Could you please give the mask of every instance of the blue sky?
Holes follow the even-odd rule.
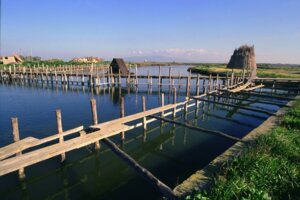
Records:
[[[2,0],[1,19],[2,23],[1,30],[2,39],[1,52],[6,55],[16,52],[26,55],[37,55],[43,58],[62,58],[67,60],[79,56],[98,56],[107,59],[114,57],[122,57],[134,59],[171,60],[199,62],[227,62],[235,47],[245,44],[255,45],[257,62],[288,63],[300,63],[300,0],[294,0]]]

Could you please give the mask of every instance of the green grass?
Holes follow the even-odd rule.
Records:
[[[58,60],[54,61],[26,61],[21,64],[16,64],[16,66],[26,66],[31,67],[40,65],[41,66],[43,65],[48,66],[52,66],[69,65],[86,65],[87,63],[76,62],[74,61],[69,61]],[[110,61],[103,61],[95,64],[101,64],[106,65],[110,64]],[[8,65],[0,64],[0,69],[1,67],[5,67],[14,66],[11,64],[12,65]]]
[[[224,164],[222,172],[217,175],[216,176],[213,187],[209,190],[197,191],[192,195],[186,197],[186,199],[273,199],[300,199],[300,100],[289,111],[284,117],[281,126],[277,127],[270,132],[259,137],[254,145],[248,147],[242,155],[236,158],[229,164]]]
[[[257,72],[257,76],[263,78],[300,78],[300,68],[298,67],[284,66],[271,66],[265,67],[267,66],[261,66],[263,67],[258,67]],[[213,75],[219,74],[220,75],[226,75],[227,72],[231,73],[232,69],[226,68],[226,65],[225,65],[208,64],[204,65],[199,65],[192,68],[192,72],[198,73],[206,75],[212,74]],[[242,72],[242,70],[240,69],[234,69],[234,73],[238,74]]]

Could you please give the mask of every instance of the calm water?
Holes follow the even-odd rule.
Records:
[[[56,125],[55,110],[59,108],[62,112],[62,118],[64,130],[83,125],[87,127],[92,123],[89,99],[93,97],[97,100],[98,118],[101,123],[118,117],[120,108],[119,103],[119,97],[124,95],[125,103],[125,115],[142,111],[141,97],[146,95],[147,109],[159,106],[161,92],[165,92],[165,103],[172,103],[172,96],[169,92],[169,86],[162,87],[162,91],[158,91],[157,86],[153,86],[152,91],[149,91],[146,85],[142,85],[137,89],[124,86],[91,91],[86,87],[77,86],[63,87],[37,85],[33,86],[0,84],[0,147],[13,142],[10,118],[16,116],[19,120],[19,126],[21,138],[29,136],[40,138],[56,134]],[[7,199],[131,199],[160,199],[161,195],[147,182],[139,176],[104,145],[103,143],[100,152],[95,152],[92,145],[67,153],[67,160],[61,165],[59,156],[29,167],[25,168],[27,178],[25,182],[18,181],[17,172],[0,177],[0,199]],[[233,144],[230,140],[166,123],[162,125],[158,122],[150,124],[146,132],[141,128],[126,132],[126,139],[124,144],[120,144],[120,135],[112,138],[121,148],[171,188],[175,187],[197,170],[205,166],[214,158]],[[240,109],[229,108],[215,104],[200,104],[198,112],[190,108],[187,117],[187,122],[193,125],[221,131],[240,138],[263,122],[269,115]],[[244,101],[230,101],[230,103],[237,103],[274,112],[280,107],[259,103],[251,103]],[[147,74],[148,69],[153,74],[157,74],[158,67],[140,67],[138,74]],[[186,72],[187,67],[173,66],[174,75],[179,71]],[[178,102],[183,100],[185,96],[184,87],[179,90]],[[184,121],[183,113],[178,113],[177,120]],[[164,73],[168,73],[168,67],[162,67]],[[252,100],[264,98],[252,97],[247,97]],[[279,101],[274,99],[270,101],[286,103],[286,101]],[[244,94],[238,97],[246,97]]]

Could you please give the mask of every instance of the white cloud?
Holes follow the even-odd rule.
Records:
[[[150,59],[159,57],[163,57],[168,58],[171,60],[175,60],[194,61],[199,61],[220,62],[227,61],[228,54],[227,56],[227,54],[206,50],[208,49],[200,48],[169,48],[165,49],[147,50],[135,50],[130,53],[132,54],[127,56],[140,57],[146,57]]]
[[[204,49],[196,49],[190,48],[192,49],[173,48],[168,48],[170,49],[156,50],[152,51],[152,54],[158,55],[171,56],[193,56],[202,55],[208,52]]]

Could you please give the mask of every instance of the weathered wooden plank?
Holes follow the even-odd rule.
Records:
[[[221,136],[228,139],[235,141],[242,141],[242,140],[238,138],[227,134],[219,131],[211,130],[204,128],[200,127],[196,127],[191,125],[190,124],[177,121],[169,119],[164,117],[160,117],[152,115],[149,117],[152,117],[160,120],[165,121],[169,123],[173,123],[178,125],[186,127],[190,129],[207,133],[216,135]]]
[[[83,130],[83,126],[79,126],[81,127],[74,128],[64,132],[58,135],[58,134],[53,135],[42,139],[39,139],[31,137],[26,138],[16,143],[11,144],[7,146],[0,148],[0,160],[2,160],[17,153],[17,152],[22,151],[26,149],[40,145],[54,140],[64,136],[79,132],[79,131]]]
[[[265,85],[262,84],[252,87],[244,89],[244,91],[250,91],[260,88],[265,87],[263,86]]]
[[[92,128],[104,128],[108,126],[111,126],[115,124],[124,124],[129,122],[132,121],[143,118],[144,117],[158,113],[160,113],[163,111],[171,109],[177,106],[183,105],[187,102],[186,101],[175,104],[171,104],[156,108],[148,110],[147,111],[138,113],[121,118],[120,118],[106,122],[105,122],[95,125],[89,126]]]
[[[170,188],[153,175],[152,173],[143,167],[127,154],[118,147],[117,145],[107,138],[105,138],[104,141],[107,146],[112,149],[113,152],[117,155],[124,161],[129,164],[129,166],[133,168],[136,171],[144,178],[150,183],[164,195],[170,199],[176,199],[176,196],[172,189]]]
[[[235,93],[245,89],[252,84],[251,82],[247,82],[247,83],[238,87],[234,89],[229,89],[228,92]]]
[[[49,146],[15,157],[0,161],[0,176],[34,164],[40,162],[69,151],[80,148],[93,143],[100,140],[120,133],[120,132],[129,130],[131,127],[126,125],[120,124],[116,125],[110,126],[98,131],[68,140],[63,142],[64,143],[59,143]]]
[[[0,160],[4,159],[5,158],[13,155],[20,151],[24,150],[23,146],[26,146],[31,143],[38,140],[37,138],[32,137],[28,137],[16,142],[15,142],[4,147],[0,148]]]

